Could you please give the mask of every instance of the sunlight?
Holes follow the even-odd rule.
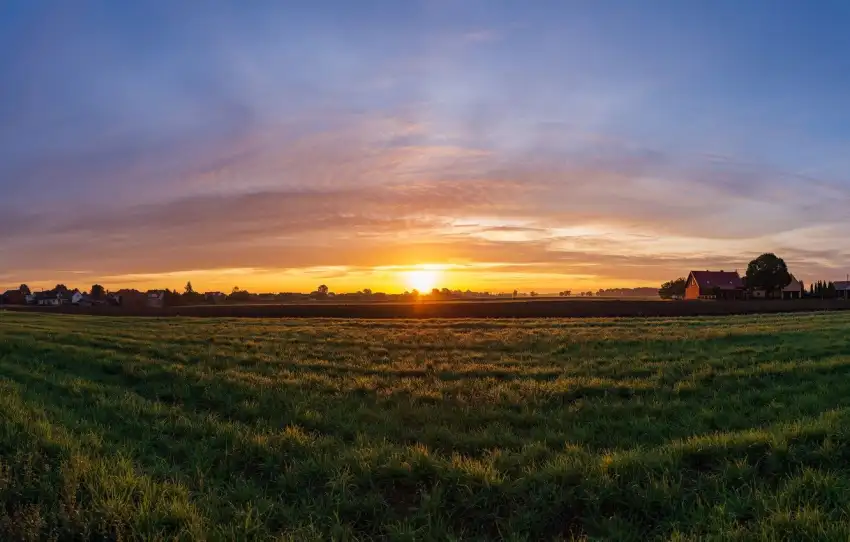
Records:
[[[419,269],[405,272],[405,282],[410,288],[418,290],[421,293],[429,293],[435,286],[436,288],[441,275],[441,271],[434,269]]]

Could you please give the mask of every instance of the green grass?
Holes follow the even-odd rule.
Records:
[[[0,313],[0,540],[88,539],[135,540],[458,540],[663,539],[686,540],[848,540],[850,532],[850,313],[707,318],[653,319],[476,321],[149,319]]]

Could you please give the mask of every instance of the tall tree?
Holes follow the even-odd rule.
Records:
[[[184,293],[188,295],[194,294],[194,290],[192,285],[190,281],[188,281],[184,289]]]
[[[98,300],[104,297],[105,291],[104,287],[99,284],[92,285],[90,294],[93,299]]]
[[[747,268],[745,279],[748,288],[760,289],[765,291],[768,297],[776,290],[780,290],[791,282],[791,277],[786,264],[783,259],[778,257],[772,253],[765,253],[750,262]]]
[[[19,291],[24,295],[31,295],[31,291],[27,284],[21,284],[19,288]]]
[[[324,283],[317,288],[317,291],[320,295],[325,296],[328,294],[329,290],[328,285],[327,287]]]
[[[664,299],[671,299],[674,297],[684,297],[686,286],[686,280],[683,276],[672,281],[664,282],[658,292],[659,296]]]

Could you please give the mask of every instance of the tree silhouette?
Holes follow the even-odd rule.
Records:
[[[67,286],[63,284],[57,284],[54,288],[55,291],[58,292],[67,292],[68,290]]]
[[[751,288],[764,290],[768,297],[774,290],[780,290],[788,285],[791,281],[791,277],[786,264],[784,260],[771,253],[765,253],[750,262],[747,268],[745,277],[746,287]]]
[[[97,300],[102,299],[105,293],[105,290],[103,286],[98,284],[94,284],[91,288],[91,292],[90,294],[93,299]]]
[[[190,295],[194,293],[194,290],[190,281],[188,281],[184,289],[184,293],[187,295]]]
[[[19,288],[19,291],[24,295],[31,295],[31,291],[27,284],[21,284]]]
[[[324,283],[317,288],[317,293],[321,296],[327,296],[329,289]]]
[[[664,282],[658,292],[659,296],[664,299],[670,299],[674,297],[683,297],[685,294],[686,284],[686,280],[683,276],[672,281]]]

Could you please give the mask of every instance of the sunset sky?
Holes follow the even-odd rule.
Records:
[[[104,284],[108,288],[181,287],[190,279],[197,290],[309,291],[324,282],[334,291],[410,289],[423,269],[434,273],[440,287],[497,291],[535,289],[544,292],[658,284],[694,269],[744,269],[751,258],[770,250],[785,258],[792,272],[805,279],[843,279],[850,269],[850,2],[789,2],[400,0],[388,1],[161,2],[4,0],[0,22],[0,287]]]

